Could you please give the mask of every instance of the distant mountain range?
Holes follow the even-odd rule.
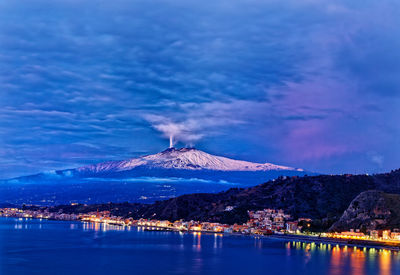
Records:
[[[48,172],[6,180],[0,181],[0,202],[20,204],[24,203],[46,205],[75,202],[85,203],[116,202],[126,201],[133,202],[153,202],[157,200],[175,197],[182,194],[201,192],[217,192],[225,190],[231,187],[243,187],[252,186],[283,175],[303,175],[307,173],[301,169],[267,163],[256,163],[232,159],[220,156],[215,156],[194,148],[170,148],[156,154],[120,161],[112,161],[89,165],[78,168]]]

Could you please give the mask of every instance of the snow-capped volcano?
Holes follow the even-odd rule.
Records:
[[[121,161],[113,161],[90,165],[74,169],[60,170],[48,172],[6,180],[0,183],[0,201],[8,203],[19,204],[26,203],[42,205],[59,204],[68,204],[72,202],[77,202],[89,204],[93,203],[116,202],[152,202],[173,197],[184,194],[197,193],[212,193],[219,192],[236,187],[242,188],[256,185],[281,176],[300,176],[305,174],[304,170],[267,163],[256,163],[232,159],[220,156],[216,156],[193,148],[170,148],[159,153]]]
[[[163,169],[199,170],[232,171],[265,171],[278,170],[303,171],[303,170],[290,167],[282,166],[269,163],[256,163],[245,161],[230,159],[225,157],[212,155],[200,150],[193,148],[184,148],[178,149],[174,148],[170,148],[159,153],[122,161],[117,161],[107,162],[86,166],[76,169],[77,172],[82,173],[102,173],[126,171],[138,168]]]

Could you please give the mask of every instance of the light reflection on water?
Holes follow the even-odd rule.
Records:
[[[86,231],[106,232],[109,231],[130,231],[131,229],[131,227],[118,225],[109,224],[105,223],[87,222],[83,222],[83,230]]]
[[[400,261],[400,252],[376,248],[370,248],[320,243],[296,241],[284,241],[277,239],[194,232],[190,233],[160,231],[155,228],[147,227],[131,227],[101,223],[81,222],[65,222],[16,219],[11,224],[12,228],[24,234],[36,231],[45,232],[53,230],[55,234],[63,234],[69,231],[75,236],[82,239],[92,236],[96,249],[91,253],[97,253],[100,249],[110,247],[114,249],[132,249],[143,252],[149,251],[163,255],[163,251],[171,253],[184,253],[180,256],[173,258],[175,264],[173,268],[183,273],[189,264],[194,274],[199,274],[211,268],[210,263],[217,265],[236,264],[228,261],[234,256],[245,258],[252,261],[256,261],[261,268],[263,261],[276,261],[282,263],[288,262],[288,267],[283,264],[282,268],[288,268],[280,274],[291,274],[290,264],[304,269],[312,267],[313,271],[324,270],[318,274],[338,275],[343,274],[374,274],[385,275],[394,274],[399,271]],[[69,245],[70,241],[66,241],[63,245]],[[127,254],[121,250],[122,255]],[[228,257],[223,255],[233,255]],[[163,264],[168,267],[168,263]]]
[[[201,233],[199,232],[194,232],[192,233],[193,237],[193,250],[197,252],[201,252]]]
[[[330,275],[338,275],[343,274],[343,266],[349,264],[351,272],[350,274],[359,275],[366,274],[366,265],[378,261],[378,270],[380,275],[388,275],[392,274],[392,261],[400,261],[400,252],[384,249],[361,247],[350,247],[346,245],[343,246],[319,243],[320,244],[297,241],[292,242],[285,242],[286,251],[287,251],[286,255],[290,257],[292,249],[299,250],[303,250],[306,262],[311,259],[313,252],[320,253],[329,253],[330,257],[329,272]]]

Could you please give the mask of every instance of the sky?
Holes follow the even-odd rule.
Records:
[[[58,169],[71,168],[107,160],[120,160],[158,152],[168,147],[171,134],[176,147],[191,146],[215,154],[245,160],[286,165],[322,173],[378,173],[400,168],[400,0],[354,0],[350,1],[314,0],[118,0],[108,1],[86,0],[6,0],[0,2],[0,179]]]

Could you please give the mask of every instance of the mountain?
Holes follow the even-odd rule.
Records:
[[[361,207],[360,213],[369,212],[374,209],[389,209],[396,208],[398,212],[393,212],[393,221],[398,220],[399,205],[394,203],[399,195],[386,195],[380,192],[400,194],[400,169],[387,173],[372,175],[339,175],[295,176],[284,176],[253,187],[243,188],[234,188],[218,193],[206,193],[188,194],[150,204],[116,204],[65,206],[56,207],[51,211],[57,211],[61,209],[69,213],[91,211],[95,209],[112,211],[112,214],[130,216],[136,218],[153,218],[162,220],[166,219],[173,221],[181,219],[188,220],[213,221],[232,224],[237,223],[242,223],[248,220],[247,211],[267,208],[282,209],[296,218],[304,217],[313,219],[312,230],[327,230],[342,217],[357,217],[357,211],[353,216],[348,214],[343,216],[343,212],[353,203],[350,209],[357,209],[357,205]],[[374,193],[364,192],[370,190],[378,190],[378,196]],[[382,205],[380,202],[382,195],[385,201]],[[355,205],[359,201],[365,201],[365,203]],[[387,216],[388,212],[384,210],[383,214]],[[385,204],[385,208],[380,207]]]
[[[200,170],[231,171],[270,171],[272,170],[303,171],[302,169],[297,169],[289,167],[276,165],[269,163],[256,163],[231,159],[225,157],[212,155],[200,150],[193,148],[184,148],[178,149],[174,148],[170,148],[159,153],[122,161],[118,161],[106,162],[82,167],[75,170],[75,172],[86,174],[93,174],[112,173],[132,170],[137,168],[158,169]]]
[[[225,157],[212,155],[194,148],[170,148],[159,153],[121,161],[113,161],[79,167],[80,168],[47,172],[34,175],[5,180],[0,182],[0,202],[16,204],[23,204],[52,205],[76,202],[81,203],[124,202],[143,202],[150,203],[155,201],[174,197],[184,194],[202,192],[218,192],[226,190],[232,187],[244,187],[253,186],[274,178],[284,175],[290,176],[297,175],[305,175],[305,170],[267,163],[259,163],[230,159]]]
[[[400,194],[390,194],[382,192],[383,191],[369,190],[361,193],[354,199],[338,221],[330,228],[330,231],[346,231],[350,229],[374,230],[377,229],[387,229],[400,228]]]

